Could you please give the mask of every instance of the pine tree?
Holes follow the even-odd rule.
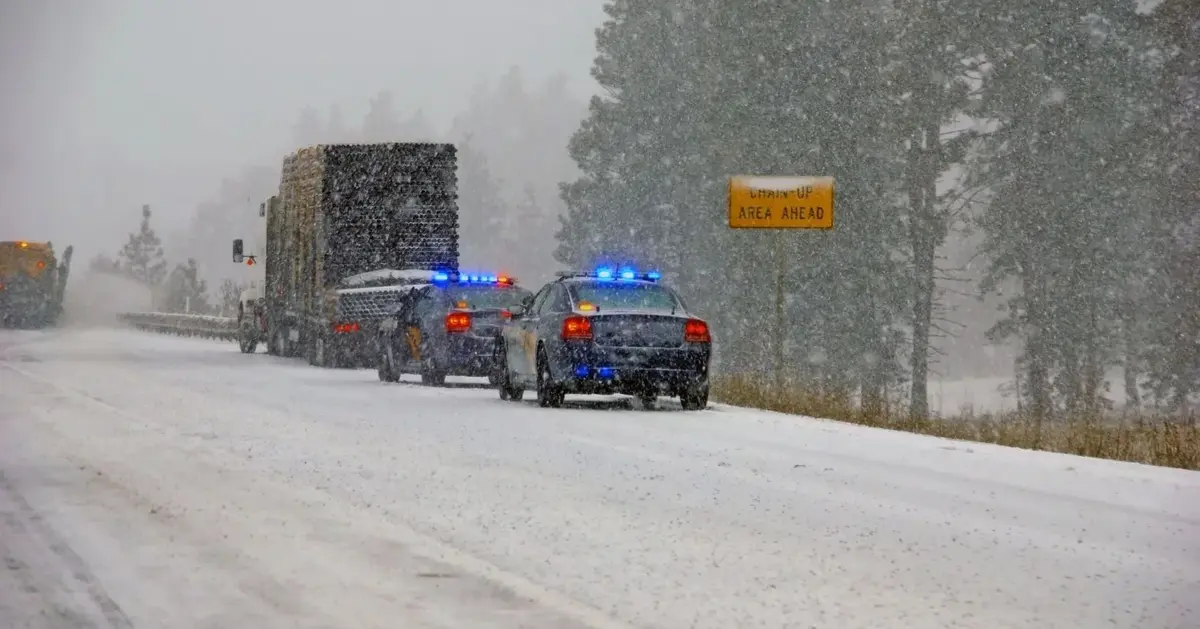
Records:
[[[167,266],[159,237],[150,226],[151,210],[149,204],[142,207],[142,219],[139,232],[130,234],[127,242],[117,256],[121,272],[127,276],[153,289],[161,285],[167,274]]]
[[[1196,415],[1188,412],[1200,391],[1200,272],[1200,168],[1200,15],[1190,0],[1165,0],[1150,17],[1150,25],[1162,43],[1166,58],[1159,89],[1167,101],[1159,117],[1162,132],[1156,137],[1159,160],[1157,164],[1163,176],[1158,179],[1161,218],[1151,250],[1160,264],[1150,265],[1144,303],[1149,316],[1145,317],[1148,387],[1157,402],[1193,422]]]
[[[327,129],[318,111],[310,106],[306,106],[302,110],[299,118],[292,128],[292,140],[294,149],[315,145],[324,142],[327,136]]]
[[[909,354],[910,414],[915,420],[929,416],[927,394],[931,337],[938,325],[937,252],[946,240],[956,199],[965,195],[960,188],[939,196],[937,183],[952,165],[963,162],[973,135],[967,132],[947,140],[945,126],[966,109],[969,90],[968,69],[962,59],[973,56],[970,2],[947,3],[936,0],[901,0],[892,10],[880,7],[873,19],[884,18],[879,34],[888,40],[884,55],[887,81],[874,84],[898,106],[886,116],[893,139],[906,150],[902,190],[906,199],[907,253],[911,267],[911,344]]]
[[[353,143],[359,141],[359,137],[354,131],[350,129],[346,123],[344,114],[340,106],[335,103],[329,107],[326,129],[327,134],[323,142],[332,144],[343,143]]]
[[[628,0],[605,5],[610,18],[598,33],[598,54],[593,74],[603,89],[569,147],[582,175],[562,188],[568,211],[560,231],[559,259],[579,265],[611,260],[633,260],[661,264],[667,277],[687,294],[695,309],[711,318],[722,342],[722,365],[728,370],[762,374],[767,352],[774,353],[777,376],[784,370],[814,387],[845,396],[860,385],[876,393],[895,376],[897,306],[905,303],[895,287],[907,285],[892,258],[901,232],[895,198],[901,154],[881,123],[895,103],[875,97],[881,84],[884,43],[878,21],[865,20],[858,9],[822,4],[748,10],[748,2],[655,2]],[[734,231],[725,225],[727,176],[739,174],[827,174],[838,179],[838,226],[829,233]],[[784,328],[777,328],[773,312],[782,272]]]
[[[385,89],[370,100],[368,111],[363,120],[361,135],[365,142],[390,142],[403,141],[403,129],[398,117],[393,94]]]
[[[1008,302],[1009,317],[993,330],[995,338],[1018,337],[1025,345],[1020,364],[1031,414],[1042,419],[1057,409],[1093,413],[1107,403],[1104,397],[1104,369],[1118,359],[1123,288],[1135,283],[1140,265],[1135,254],[1147,244],[1140,240],[1148,213],[1137,210],[1151,202],[1144,187],[1127,184],[1139,180],[1144,165],[1128,155],[1142,133],[1146,94],[1155,94],[1154,74],[1145,63],[1132,3],[1075,0],[1034,5],[983,3],[981,22],[994,25],[988,57],[993,66],[985,81],[986,94],[981,112],[1001,125],[989,139],[987,165],[979,174],[989,179],[993,196],[981,223],[987,235],[985,249],[990,261],[988,289],[1008,280],[1019,280],[1021,292]]]
[[[199,277],[199,269],[195,259],[188,259],[185,264],[178,264],[172,271],[164,287],[164,298],[162,306],[166,312],[186,312],[194,314],[205,314],[212,310],[207,300],[207,283]]]
[[[223,280],[220,286],[218,296],[220,307],[219,316],[235,316],[238,311],[238,307],[241,300],[241,294],[248,286],[248,284],[227,278]]]
[[[508,258],[512,251],[506,236],[509,232],[508,222],[512,215],[500,192],[500,183],[494,179],[486,159],[469,140],[458,145],[459,167],[459,178],[460,248],[463,253],[462,265],[466,268],[474,267],[489,268]]]

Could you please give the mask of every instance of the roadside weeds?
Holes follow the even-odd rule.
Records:
[[[712,399],[723,403],[790,414],[832,419],[855,424],[960,440],[1193,470],[1200,470],[1200,425],[1146,410],[1104,414],[1052,417],[1040,421],[1022,412],[984,413],[965,412],[959,415],[910,419],[907,409],[895,404],[884,404],[865,410],[848,396],[814,393],[791,385],[778,391],[768,383],[746,376],[726,376],[713,380]]]

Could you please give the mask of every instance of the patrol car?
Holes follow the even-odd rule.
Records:
[[[386,382],[397,382],[402,374],[420,374],[424,384],[441,386],[447,376],[487,377],[494,385],[497,381],[498,370],[494,362],[496,354],[494,347],[502,326],[511,316],[511,309],[532,296],[531,291],[518,286],[515,278],[501,275],[483,275],[452,273],[436,273],[430,285],[416,288],[404,296],[393,314],[380,324],[377,361],[379,380]]]
[[[340,281],[335,289],[326,293],[324,315],[320,320],[326,325],[316,339],[313,363],[333,367],[376,367],[378,351],[376,344],[380,323],[391,315],[410,291],[430,286],[438,275],[436,271],[416,269],[382,269],[347,277]]]
[[[528,387],[535,390],[541,407],[560,407],[566,394],[625,394],[639,397],[644,407],[650,408],[660,394],[679,398],[684,410],[699,410],[707,407],[712,340],[707,322],[688,313],[686,303],[676,291],[660,283],[661,275],[656,272],[639,273],[629,269],[599,269],[588,272],[564,272],[516,309],[502,331],[496,362],[503,366],[497,384],[502,400],[520,401]]]

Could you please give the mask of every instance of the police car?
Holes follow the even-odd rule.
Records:
[[[496,354],[494,347],[502,326],[511,316],[511,309],[532,296],[531,292],[518,286],[515,278],[499,275],[462,274],[456,272],[435,274],[430,285],[414,289],[405,295],[392,315],[380,324],[377,361],[379,380],[386,382],[397,382],[402,374],[420,374],[424,384],[441,385],[447,376],[486,377],[495,385],[498,371],[494,362]]]
[[[685,410],[701,410],[708,405],[711,338],[708,323],[688,313],[686,304],[675,291],[659,282],[661,275],[656,272],[641,273],[628,269],[600,269],[589,272],[564,272],[512,312],[512,319],[504,326],[496,363],[503,365],[497,384],[501,399],[519,401],[528,387],[535,390],[539,404],[544,407],[560,407],[566,393],[636,395],[645,407],[652,406],[660,394],[679,398]]]
[[[436,271],[415,269],[382,269],[347,277],[340,281],[336,289],[328,292],[325,297],[322,332],[316,336],[313,357],[314,364],[335,367],[376,367],[378,351],[376,345],[379,325],[393,313],[409,292],[430,285],[438,275]]]

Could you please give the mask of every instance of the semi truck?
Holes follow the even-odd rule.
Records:
[[[247,253],[243,238],[233,241],[233,260],[237,263],[263,266],[263,282],[243,293],[239,313],[239,344],[242,352],[253,353],[261,341],[270,355],[306,358],[310,364],[333,367],[372,366],[373,354],[366,345],[374,335],[363,327],[373,319],[360,312],[366,304],[372,316],[383,317],[388,304],[432,272],[458,271],[457,147],[449,143],[321,144],[301,149],[284,158],[278,192],[260,205],[259,216],[266,219],[262,256]],[[343,320],[348,309],[357,313],[352,323]]]
[[[7,327],[40,328],[55,325],[61,315],[73,249],[70,245],[64,250],[61,263],[57,259],[51,242],[3,241],[0,245],[0,323]]]

